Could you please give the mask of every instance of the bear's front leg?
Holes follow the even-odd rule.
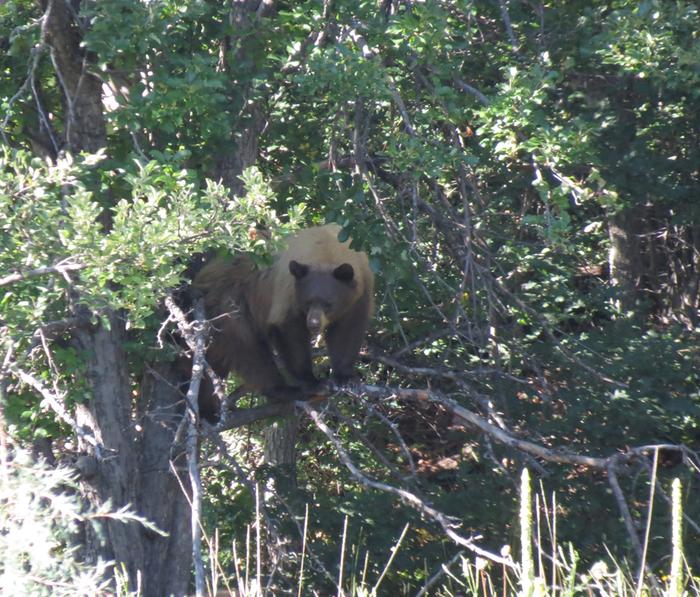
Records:
[[[369,323],[370,300],[368,294],[364,293],[360,298],[342,318],[334,322],[326,331],[326,343],[331,363],[333,379],[339,383],[345,383],[357,377],[354,367]]]
[[[271,326],[268,333],[272,345],[278,354],[284,367],[295,382],[299,383],[303,389],[311,390],[319,383],[313,372],[311,352],[311,337],[304,320],[300,318],[291,318],[280,326]]]

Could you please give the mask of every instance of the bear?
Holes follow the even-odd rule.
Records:
[[[324,338],[330,362],[332,378],[341,384],[354,377],[354,367],[373,312],[374,277],[366,253],[350,249],[349,241],[339,242],[340,227],[334,223],[302,230],[288,240],[287,247],[267,269],[258,270],[249,255],[238,255],[231,259],[214,258],[194,278],[192,285],[203,297],[207,317],[213,325],[206,357],[209,364],[222,380],[233,371],[242,379],[243,385],[237,393],[258,392],[274,402],[299,400],[309,396],[320,384],[313,371],[311,342],[318,337]],[[200,393],[200,413],[209,420],[218,420],[218,402],[214,397],[211,381],[205,378]],[[286,370],[287,378],[278,367],[278,363]]]

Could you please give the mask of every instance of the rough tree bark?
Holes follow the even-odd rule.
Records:
[[[611,285],[618,289],[618,299],[620,308],[623,312],[632,310],[638,302],[644,268],[642,254],[641,234],[643,229],[643,207],[632,206],[610,216],[608,220],[608,231],[610,244],[609,253],[609,268]]]
[[[160,363],[152,365],[143,377],[139,393],[141,409],[139,420],[142,430],[139,440],[138,499],[139,509],[161,529],[169,533],[169,537],[163,537],[151,532],[143,531],[145,586],[144,595],[181,595],[186,592],[191,575],[192,548],[189,498],[190,492],[183,444],[174,445],[174,438],[184,414],[184,401],[182,392],[171,382],[181,376],[173,363]]]
[[[89,72],[90,59],[86,51],[80,47],[81,37],[79,26],[76,17],[78,11],[77,2],[75,9],[70,2],[62,0],[39,0],[44,14],[42,33],[43,42],[49,47],[52,61],[58,81],[63,92],[64,106],[64,143],[67,150],[74,152],[85,151],[94,152],[106,146],[106,126],[103,114],[101,81]]]
[[[133,483],[134,476],[138,463],[134,433],[132,428],[130,412],[130,387],[126,360],[122,347],[122,337],[115,316],[110,316],[110,330],[101,324],[87,329],[78,329],[73,336],[79,348],[88,356],[87,375],[91,391],[91,401],[78,407],[75,420],[84,428],[89,429],[101,448],[94,473],[83,484],[88,498],[97,507],[109,502],[114,509],[136,502],[136,488]],[[115,560],[123,564],[130,578],[135,580],[143,557],[143,550],[138,529],[134,524],[126,524],[106,518],[104,533],[89,534],[87,548],[89,553],[101,556],[104,560]],[[90,447],[83,443],[80,447],[82,452],[88,452]]]
[[[266,428],[265,433],[264,459],[265,463],[276,467],[280,467],[287,472],[290,479],[294,484],[296,481],[296,451],[295,447],[299,420],[297,413],[293,413],[282,417],[272,423]]]
[[[158,363],[148,367],[139,385],[130,375],[124,345],[126,334],[123,321],[115,311],[103,310],[96,319],[101,323],[75,330],[73,342],[87,356],[86,371],[91,397],[76,413],[79,424],[97,440],[98,450],[82,441],[79,449],[94,457],[95,466],[83,475],[82,482],[86,497],[98,507],[108,502],[113,510],[127,506],[168,534],[165,538],[135,522],[126,523],[108,519],[100,525],[86,530],[86,553],[115,562],[126,571],[130,590],[139,589],[143,596],[183,595],[187,593],[192,559],[192,543],[188,497],[190,490],[182,447],[175,445],[177,431],[184,415],[184,397],[178,385],[183,373],[172,363]],[[63,98],[63,137],[60,141],[61,148],[74,153],[82,151],[94,152],[107,147],[107,139],[101,81],[89,72],[96,72],[90,56],[81,46],[80,1],[38,0],[45,16],[42,22],[42,40],[49,52]],[[244,126],[232,133],[231,150],[220,155],[214,176],[229,186],[234,194],[241,191],[240,173],[257,160],[259,136],[265,124],[264,113],[252,102],[248,107]],[[230,23],[249,33],[259,19],[271,11],[271,3],[257,0],[233,0]],[[271,459],[292,463],[296,421],[282,423],[282,435],[272,443]],[[240,43],[238,53],[247,52],[246,44]],[[249,90],[235,90],[245,96]]]
[[[88,358],[86,365],[87,379],[91,392],[91,400],[79,407],[76,416],[78,423],[91,432],[101,449],[95,455],[96,466],[82,480],[86,496],[97,507],[108,502],[113,510],[128,506],[169,534],[164,538],[134,522],[126,523],[110,519],[86,532],[86,552],[124,566],[131,591],[139,587],[143,596],[182,595],[186,593],[190,574],[191,546],[188,500],[171,467],[171,454],[176,429],[183,412],[182,395],[170,381],[177,379],[177,373],[172,365],[156,367],[146,375],[140,390],[140,403],[144,407],[139,421],[134,420],[132,394],[135,389],[129,375],[127,359],[123,348],[126,337],[123,322],[117,313],[107,310],[100,313],[100,323],[74,331],[74,342]],[[64,134],[63,147],[70,152],[88,151],[94,152],[105,147],[107,141],[100,80],[90,74],[90,58],[81,47],[81,33],[78,21],[79,6],[57,0],[42,0],[43,20],[43,41],[48,48],[63,95]],[[81,449],[90,454],[91,447],[82,442]],[[186,491],[188,477],[184,474],[181,481]]]

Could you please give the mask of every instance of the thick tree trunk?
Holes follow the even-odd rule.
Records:
[[[184,455],[175,438],[184,413],[184,398],[178,387],[181,374],[173,363],[157,364],[147,371],[138,389],[129,373],[127,359],[123,348],[126,337],[123,322],[116,313],[104,309],[99,315],[105,323],[75,331],[74,341],[87,357],[86,370],[91,396],[89,402],[79,407],[76,416],[80,424],[96,441],[97,447],[80,440],[80,448],[84,453],[94,456],[94,465],[84,472],[82,480],[85,493],[96,509],[108,502],[112,511],[126,506],[167,533],[165,538],[137,522],[122,522],[108,517],[86,531],[86,553],[114,562],[127,573],[129,591],[139,590],[144,597],[187,594],[192,560],[191,512],[188,501],[190,490]],[[94,152],[106,147],[107,141],[100,79],[90,73],[96,71],[89,55],[81,46],[81,28],[87,24],[78,22],[80,1],[39,0],[44,16],[42,23],[42,41],[49,50],[63,99],[63,148],[70,152]],[[264,113],[254,104],[247,108],[247,121],[240,131],[233,131],[230,151],[220,157],[215,176],[231,187],[234,193],[241,192],[240,173],[257,160],[259,136],[265,124]],[[272,4],[256,0],[233,0],[230,24],[249,30]],[[294,425],[282,424],[280,435],[270,443],[271,459],[293,465],[294,457]],[[242,45],[240,54],[248,50]],[[244,96],[248,90],[239,90]]]
[[[190,510],[187,497],[189,482],[187,474],[175,476],[171,459],[178,463],[174,437],[184,411],[183,397],[177,388],[178,373],[173,365],[158,365],[145,376],[139,394],[142,410],[140,419],[134,420],[134,386],[123,347],[126,337],[122,321],[114,312],[101,312],[102,323],[75,332],[74,341],[87,357],[87,380],[92,394],[89,402],[78,407],[75,419],[95,438],[98,448],[80,442],[82,452],[94,454],[95,466],[83,476],[83,489],[96,510],[108,503],[112,512],[126,506],[167,533],[166,538],[135,522],[123,522],[109,517],[86,531],[86,553],[114,562],[127,573],[130,592],[139,588],[143,596],[185,595],[190,577],[191,553]],[[50,49],[52,60],[64,99],[64,146],[69,152],[96,151],[107,146],[100,80],[90,73],[89,57],[81,46],[81,34],[77,18],[79,5],[60,0],[42,0],[44,18],[42,27],[43,41]]]
[[[176,367],[168,363],[154,365],[145,375],[140,390],[140,401],[143,406],[140,422],[142,429],[140,442],[139,493],[139,510],[159,527],[169,533],[168,538],[149,532],[143,532],[145,559],[143,568],[145,581],[143,595],[183,595],[186,591],[191,574],[192,550],[189,496],[190,494],[184,443],[175,444],[174,440],[178,427],[183,419],[184,407],[183,395],[172,382],[178,378]]]
[[[291,476],[291,480],[294,482],[296,462],[296,440],[298,425],[298,417],[294,412],[293,414],[278,418],[266,428],[265,432],[264,463],[277,467],[283,467],[288,471]]]
[[[89,72],[91,65],[86,52],[81,46],[81,36],[76,17],[78,9],[67,0],[40,0],[44,16],[42,29],[43,41],[50,49],[51,57],[64,99],[64,122],[65,148],[73,152],[85,151],[94,152],[106,146],[106,126],[103,113],[101,82],[98,78]]]
[[[131,398],[126,358],[122,348],[124,339],[118,321],[112,316],[109,330],[100,324],[89,330],[78,330],[74,338],[84,353],[88,355],[87,376],[92,395],[89,403],[79,406],[76,415],[77,423],[89,431],[99,445],[99,451],[95,454],[97,464],[93,474],[85,480],[84,486],[88,497],[97,509],[108,502],[113,510],[137,503],[137,494],[134,480],[138,465],[135,438],[130,413]],[[136,524],[106,519],[104,532],[88,537],[91,543],[87,546],[88,552],[123,564],[130,580],[134,583],[144,558],[140,529]],[[90,451],[90,446],[84,444],[79,446],[84,453]]]
[[[609,253],[610,284],[618,290],[617,298],[620,310],[624,312],[633,309],[638,302],[644,271],[642,252],[641,234],[643,229],[643,215],[641,207],[631,207],[610,216],[608,223],[608,231],[610,244]]]
[[[101,447],[95,469],[85,481],[86,493],[96,507],[108,503],[113,511],[125,506],[169,534],[164,537],[136,522],[125,523],[110,518],[94,533],[88,533],[87,553],[123,564],[128,576],[130,590],[140,586],[143,597],[186,594],[190,575],[191,554],[190,509],[186,494],[189,483],[181,451],[173,441],[184,411],[183,396],[174,383],[178,374],[173,364],[158,364],[144,376],[138,397],[143,410],[138,420],[132,420],[132,398],[123,345],[125,339],[118,320],[112,318],[109,330],[102,326],[76,334],[79,344],[90,356],[87,366],[92,395],[90,403],[79,407],[77,419],[84,428],[89,429]],[[90,446],[82,445],[82,449],[87,451]]]

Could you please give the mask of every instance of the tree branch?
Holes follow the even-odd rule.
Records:
[[[8,363],[6,366],[8,372],[23,383],[29,386],[43,398],[43,402],[47,405],[55,412],[59,419],[73,429],[77,436],[78,436],[94,448],[96,458],[101,459],[104,448],[96,439],[93,434],[85,430],[70,414],[64,406],[63,396],[55,393],[44,386],[41,382],[31,375],[21,369],[14,363]]]
[[[0,287],[5,286],[28,279],[56,273],[63,275],[69,272],[84,270],[88,265],[73,262],[69,259],[65,259],[51,266],[44,266],[30,270],[22,271],[13,273],[0,278]]]
[[[518,52],[518,45],[512,26],[507,4],[507,0],[498,0],[499,5],[501,12],[502,17],[504,24],[511,46],[513,52],[516,53]]]
[[[397,495],[402,501],[433,521],[439,524],[445,533],[449,537],[456,543],[485,558],[511,568],[515,568],[515,563],[511,559],[507,559],[493,553],[475,544],[472,538],[463,537],[456,532],[457,521],[432,507],[428,503],[412,492],[373,479],[364,474],[353,462],[335,433],[326,425],[321,412],[317,410],[309,403],[297,403],[310,417],[316,425],[329,439],[333,444],[342,462],[354,477],[362,484],[373,489]]]
[[[684,445],[672,444],[645,445],[629,448],[606,457],[597,457],[549,448],[517,437],[489,422],[479,415],[435,391],[419,389],[396,388],[363,384],[356,387],[333,387],[334,391],[346,391],[354,395],[361,393],[380,399],[391,397],[414,401],[440,404],[458,419],[475,427],[499,443],[548,462],[584,467],[606,472],[610,462],[627,462],[646,457],[655,450],[679,452],[688,458],[697,467],[696,455]]]
[[[176,322],[179,330],[193,350],[192,363],[192,373],[186,397],[187,407],[187,437],[186,446],[188,470],[192,494],[191,511],[192,551],[195,572],[195,588],[197,597],[203,597],[205,590],[204,569],[201,546],[202,541],[201,518],[202,497],[203,493],[201,479],[198,464],[198,435],[199,413],[198,400],[200,385],[206,364],[205,358],[207,326],[202,298],[194,300],[194,318],[193,322],[188,322],[184,314],[177,306],[171,297],[166,297],[166,303],[172,316]]]
[[[298,401],[294,403],[270,403],[256,407],[231,411],[224,422],[217,424],[215,430],[221,431],[238,427],[266,418],[288,414],[293,405],[305,411],[307,406],[317,404],[338,393],[345,393],[352,396],[366,395],[377,399],[396,398],[403,400],[437,404],[441,405],[457,419],[476,428],[499,443],[544,461],[559,464],[584,467],[604,472],[608,471],[610,462],[626,462],[645,457],[656,449],[681,453],[697,467],[697,455],[683,445],[671,444],[645,445],[629,448],[606,457],[598,457],[550,448],[517,437],[507,430],[491,423],[483,417],[434,390],[390,387],[365,384],[355,384],[339,385],[327,381],[323,390],[315,393],[306,401]]]

